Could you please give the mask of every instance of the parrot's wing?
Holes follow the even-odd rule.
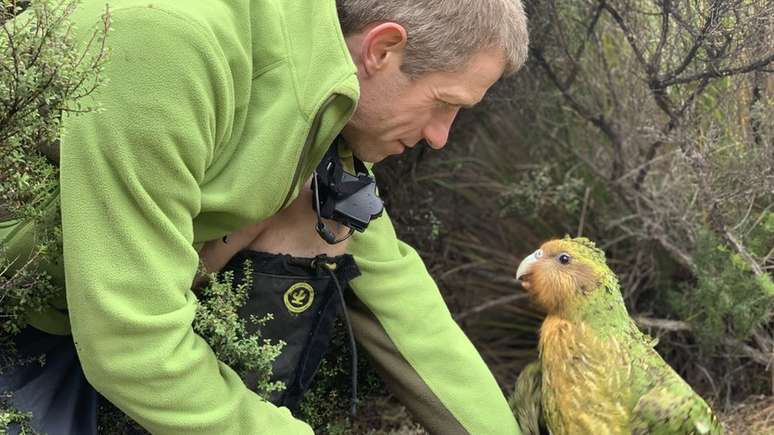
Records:
[[[513,392],[509,400],[509,404],[517,420],[524,435],[538,435],[548,433],[543,416],[541,382],[542,384],[542,370],[539,361],[534,361],[525,367],[520,374],[518,378]]]
[[[648,434],[658,435],[675,434],[717,435],[723,433],[722,428],[718,420],[704,400],[693,391],[689,385],[670,369],[665,381],[656,385],[640,398],[633,411],[632,418],[632,431],[633,435]]]

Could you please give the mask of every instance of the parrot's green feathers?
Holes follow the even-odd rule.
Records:
[[[595,243],[589,239],[584,237],[571,238],[568,234],[563,240],[569,241],[577,244],[585,248],[584,251],[590,260],[600,263],[605,263],[605,253],[601,249],[597,248]]]
[[[634,408],[632,418],[632,434],[639,435],[651,434],[656,435],[684,434],[711,435],[722,434],[722,429],[720,423],[707,404],[686,384],[674,374],[669,381],[663,382],[642,395]]]
[[[518,378],[513,392],[509,400],[509,404],[520,425],[521,430],[524,435],[539,435],[542,433],[547,433],[543,416],[541,386],[542,379],[541,374],[541,367],[539,361],[534,361],[523,369]]]
[[[604,252],[588,238],[566,238],[548,241],[520,264],[517,273],[523,287],[535,302],[546,310],[547,316],[540,330],[540,367],[529,365],[519,377],[512,405],[524,433],[539,434],[542,417],[548,430],[554,435],[577,434],[679,434],[714,435],[722,433],[722,428],[706,403],[660,356],[654,348],[656,341],[639,330],[629,315],[616,276],[607,265]],[[541,406],[535,405],[536,396]]]

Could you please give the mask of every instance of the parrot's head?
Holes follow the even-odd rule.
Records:
[[[524,259],[518,267],[516,277],[535,302],[551,314],[573,310],[590,302],[606,298],[615,292],[620,299],[616,277],[606,264],[604,252],[595,246],[593,242],[585,238],[566,238],[547,241],[537,250]]]

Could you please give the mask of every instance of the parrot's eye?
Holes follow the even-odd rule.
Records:
[[[566,254],[567,253],[563,253],[558,256],[558,259],[561,264],[565,265],[570,263],[571,259],[570,255]]]

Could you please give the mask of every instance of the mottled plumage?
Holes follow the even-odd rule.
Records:
[[[706,403],[654,350],[656,341],[640,331],[628,315],[616,277],[606,264],[604,253],[586,238],[565,239],[549,241],[522,262],[516,275],[533,300],[546,310],[547,316],[540,330],[539,362],[526,368],[519,377],[511,402],[524,434],[550,433],[554,435],[579,434],[721,434],[723,429]]]

